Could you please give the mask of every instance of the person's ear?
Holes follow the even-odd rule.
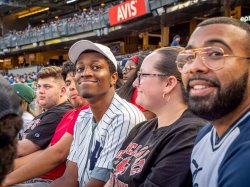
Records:
[[[111,79],[110,86],[114,86],[116,83],[118,79],[118,72],[116,72],[111,75]]]
[[[66,87],[64,86],[62,86],[60,90],[60,97],[64,96],[66,93]]]
[[[170,76],[165,80],[164,89],[164,93],[169,93],[174,89],[178,82],[178,81],[175,76]]]

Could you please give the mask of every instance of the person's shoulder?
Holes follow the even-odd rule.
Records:
[[[143,115],[138,108],[134,105],[130,103],[116,94],[115,94],[113,98],[112,102],[109,108],[110,111],[115,113],[116,114],[121,115],[128,114],[132,116],[135,115]]]
[[[121,124],[125,124],[130,127],[131,127],[141,122],[146,120],[145,117],[141,111],[135,106],[125,100],[121,98],[117,95],[115,94],[111,103],[109,107],[105,113],[102,119],[107,123],[112,124],[112,126],[120,126]]]
[[[56,108],[64,110],[68,110],[73,109],[73,107],[70,103],[69,101],[66,101],[60,104],[55,106]]]
[[[223,160],[221,164],[218,172],[219,174],[219,180],[218,182],[220,186],[243,186],[241,187],[249,186],[250,176],[250,164],[249,160],[250,150],[250,131],[249,120],[248,123],[240,124],[242,125],[238,126],[235,132],[239,133],[237,137],[232,143],[227,150],[224,156]],[[228,178],[228,181],[223,179]]]
[[[151,119],[147,121],[143,121],[137,124],[132,128],[135,129],[143,129],[148,128],[152,130],[155,129],[155,128],[158,123],[158,119],[156,118],[152,118],[154,119]]]
[[[72,109],[68,110],[64,115],[63,118],[66,119],[64,118],[69,118],[69,117],[74,115],[77,111],[76,109]]]
[[[249,137],[250,131],[250,125],[249,127],[250,121],[250,109],[244,113],[235,123],[238,127],[240,131],[241,136],[239,137],[250,139],[250,135]]]
[[[182,115],[175,123],[175,129],[177,132],[181,132],[185,133],[186,132],[191,133],[191,132],[196,135],[197,135],[196,141],[200,140],[203,137],[210,131],[212,127],[209,123],[209,122],[199,117],[194,114],[189,110],[186,110]]]
[[[24,119],[33,120],[34,118],[34,116],[30,113],[26,111],[24,111],[22,117]]]
[[[76,110],[80,112],[80,111],[85,110],[89,108],[89,105],[87,104],[81,107],[76,109]]]
[[[66,112],[64,116],[69,115],[79,115],[79,113],[83,110],[85,110],[89,108],[89,106],[88,105],[84,105],[84,106],[77,108],[72,109]]]
[[[184,111],[180,118],[175,122],[179,125],[176,126],[186,126],[188,128],[200,128],[204,126],[209,123],[209,122],[201,118],[194,114],[189,110],[185,110],[187,111]]]
[[[213,126],[211,124],[207,124],[203,127],[202,127],[197,135],[195,142],[196,145],[199,141],[200,141],[212,130]]]
[[[238,131],[238,135],[234,142],[232,144],[235,149],[238,146],[245,146],[245,145],[249,146],[249,152],[250,150],[250,135],[249,137],[250,131],[250,111],[249,111],[235,123],[237,126],[235,131]]]
[[[90,126],[91,127],[90,123],[92,123],[93,115],[93,114],[90,108],[89,107],[85,108],[87,107],[82,107],[76,110],[75,111],[75,115],[77,115],[75,123],[75,132],[80,133],[81,130],[87,126]]]
[[[171,46],[177,46],[178,43],[174,40],[173,40],[171,44]]]
[[[65,113],[70,110],[74,108],[73,107],[68,101],[66,101],[62,103],[54,106],[46,111],[47,112],[57,113],[59,114],[61,112]]]
[[[82,119],[80,120],[88,118],[92,118],[93,114],[90,108],[89,107],[87,108],[83,108],[85,109],[81,108],[79,109],[80,111],[79,112],[78,119]]]

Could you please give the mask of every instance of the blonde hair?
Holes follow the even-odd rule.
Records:
[[[28,112],[35,117],[36,115],[34,111],[32,110],[30,106],[25,100],[21,99],[20,104],[21,107],[23,111],[27,111]]]

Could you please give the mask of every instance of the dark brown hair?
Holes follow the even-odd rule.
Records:
[[[182,81],[181,74],[178,70],[177,68],[176,61],[177,55],[178,55],[180,51],[184,50],[184,48],[183,47],[175,46],[173,47],[163,47],[154,51],[154,53],[160,54],[162,57],[161,59],[156,62],[154,67],[155,67],[156,70],[163,74],[165,74],[169,76],[175,76],[179,83],[183,94],[183,98],[186,103],[187,99],[187,96],[185,95],[184,88]]]
[[[63,63],[62,72],[63,73],[61,73],[64,80],[65,82],[66,80],[66,78],[69,72],[70,74],[72,72],[74,76],[75,74],[76,68],[75,64],[69,61],[67,61]]]
[[[13,164],[13,160],[16,156],[16,155],[17,135],[21,128],[23,122],[21,116],[11,115],[7,115],[0,119],[0,168],[0,186],[2,182],[7,173],[9,172]]]
[[[163,47],[161,48],[156,50],[153,52],[159,54],[163,57],[155,63],[155,69],[162,73],[163,74],[172,75],[176,77],[178,79],[176,80],[181,80],[181,74],[178,70],[176,64],[176,60],[177,56],[180,51],[184,50],[184,48],[180,47]]]
[[[141,56],[136,56],[138,59],[138,64],[137,64],[135,73],[126,81],[126,83],[119,88],[118,92],[117,92],[120,97],[128,101],[129,103],[131,99],[135,89],[132,84],[133,84],[133,83],[137,77],[137,73],[140,69],[141,65],[143,61],[143,57]]]

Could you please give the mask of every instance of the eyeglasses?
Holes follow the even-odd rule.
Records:
[[[166,74],[153,74],[147,73],[137,72],[137,75],[139,86],[141,82],[141,78],[143,77],[150,76],[158,76],[162,77],[165,76],[169,76]]]
[[[194,61],[197,56],[198,53],[201,59],[201,60],[206,67],[212,70],[216,70],[215,71],[223,68],[224,66],[225,61],[224,58],[227,57],[233,57],[237,58],[250,59],[250,57],[244,57],[231,55],[225,54],[224,50],[222,48],[218,47],[207,47],[203,48],[191,49],[181,51],[178,55],[176,61],[177,66],[178,70],[182,73],[186,73],[189,71],[190,67],[190,66]]]
[[[134,66],[128,66],[123,68],[123,73],[126,72],[128,72],[134,69],[136,69],[136,67]]]

